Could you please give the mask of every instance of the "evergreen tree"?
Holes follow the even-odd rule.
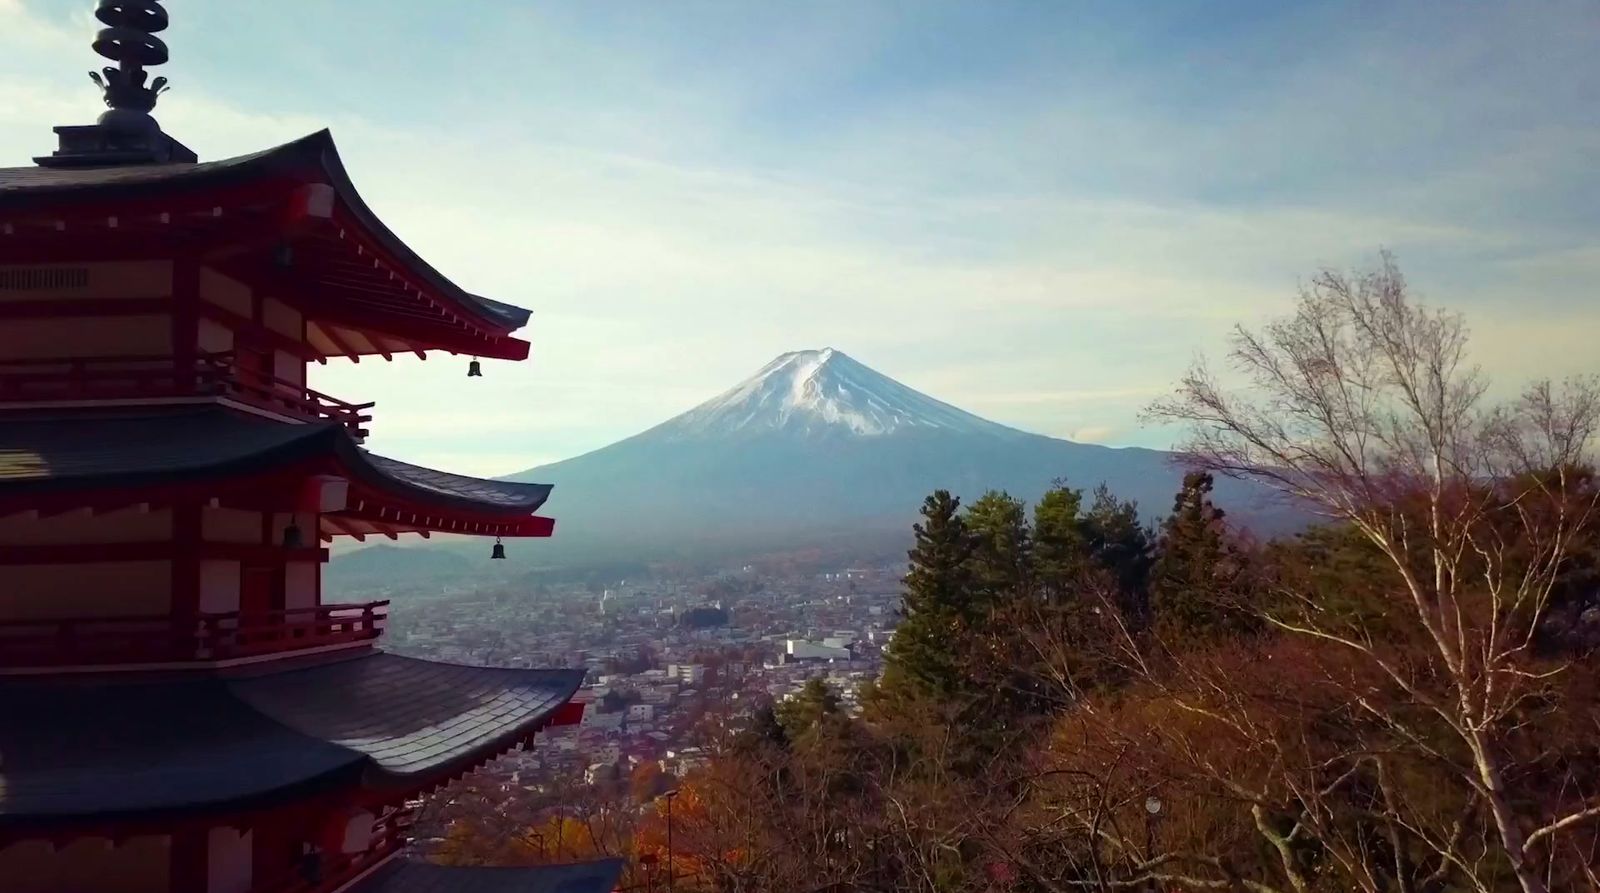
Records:
[[[1133,617],[1148,617],[1147,586],[1152,561],[1153,534],[1139,522],[1137,503],[1117,500],[1103,482],[1095,491],[1093,503],[1084,517],[1082,527],[1088,552],[1094,562],[1112,575],[1124,600],[1125,607]]]
[[[1190,640],[1240,632],[1243,616],[1232,603],[1239,570],[1239,556],[1227,541],[1223,511],[1212,503],[1213,478],[1209,473],[1197,472],[1186,475],[1176,496],[1172,514],[1164,523],[1158,556],[1151,571],[1151,605],[1157,631],[1170,640]]]
[[[974,539],[973,576],[981,597],[986,600],[988,608],[992,608],[1005,599],[1017,597],[1026,592],[1031,583],[1033,542],[1024,503],[1002,491],[989,491],[970,506],[965,515],[965,522]]]
[[[778,711],[770,704],[765,704],[754,711],[750,725],[736,736],[734,743],[735,749],[747,752],[758,752],[765,748],[774,748],[781,751],[787,750],[790,745],[789,735],[778,715]]]
[[[925,694],[950,699],[966,687],[967,674],[960,649],[976,619],[972,562],[974,540],[959,512],[960,501],[943,489],[927,497],[921,511],[924,520],[914,526],[915,546],[909,552],[910,566],[904,581],[900,622],[888,646],[881,689],[896,694]]]
[[[838,696],[820,675],[809,678],[799,693],[779,705],[775,712],[776,719],[788,741],[798,741],[838,723],[845,719]]]
[[[1039,500],[1034,509],[1033,533],[1034,539],[1033,572],[1038,590],[1047,602],[1060,603],[1072,591],[1082,570],[1087,553],[1081,513],[1082,491],[1069,488],[1064,481],[1058,481]]]

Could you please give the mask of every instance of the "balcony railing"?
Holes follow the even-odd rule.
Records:
[[[261,612],[204,613],[186,621],[167,617],[107,617],[0,621],[0,668],[17,668],[223,661],[375,639],[381,635],[387,618],[388,600],[361,604],[329,605]]]
[[[22,403],[126,400],[156,400],[189,397],[225,397],[285,415],[314,420],[332,420],[341,423],[358,439],[364,439],[374,403],[352,404],[265,372],[243,368],[232,352],[199,354],[191,364],[176,363],[171,357],[141,357],[123,356],[0,362],[0,403]]]
[[[338,853],[334,854],[318,853],[305,855],[299,865],[273,880],[253,888],[252,893],[323,893],[339,889],[406,846],[414,816],[409,809],[396,809],[387,812],[375,820],[371,842],[366,850],[352,854]]]

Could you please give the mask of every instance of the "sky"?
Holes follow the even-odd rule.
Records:
[[[1291,309],[1298,286],[1321,268],[1358,269],[1390,249],[1423,299],[1464,312],[1474,333],[1474,357],[1507,393],[1526,378],[1600,372],[1600,3],[1069,2],[1065,0],[614,2],[295,0],[196,3],[168,2],[171,88],[156,112],[165,129],[209,160],[255,151],[328,127],[363,198],[419,253],[466,289],[533,309],[528,362],[485,362],[485,378],[465,379],[465,358],[336,361],[313,371],[312,386],[352,401],[378,401],[371,449],[466,474],[499,475],[582,453],[645,429],[726,390],[784,351],[831,346],[910,386],[996,421],[1048,435],[1115,445],[1170,446],[1177,432],[1141,424],[1139,413],[1201,355],[1219,357],[1233,324],[1254,325]],[[85,72],[97,67],[89,0],[0,0],[0,165],[21,165],[53,148],[52,125],[90,123],[102,108]]]

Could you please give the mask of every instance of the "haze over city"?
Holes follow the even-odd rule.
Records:
[[[1600,6],[1593,4],[1041,2],[1034,0],[567,2],[0,0],[0,893],[1211,893],[1559,893],[1600,889],[1600,300]]]
[[[1382,247],[1395,251],[1419,294],[1468,314],[1477,359],[1506,382],[1593,368],[1587,344],[1600,320],[1590,286],[1600,273],[1596,116],[1600,13],[1593,4],[718,4],[641,5],[448,3],[289,0],[272,4],[186,3],[164,37],[182,52],[159,117],[206,160],[250,152],[330,126],[364,196],[413,247],[472,291],[533,308],[533,363],[487,363],[483,380],[464,379],[465,358],[336,361],[312,372],[316,387],[381,404],[372,445],[388,455],[469,473],[504,474],[589,451],[649,427],[723,391],[784,351],[833,346],[914,388],[1006,425],[1082,442],[1169,447],[1174,432],[1139,425],[1138,409],[1168,388],[1198,350],[1216,354],[1228,327],[1287,310],[1300,280],[1318,268],[1368,266]],[[93,27],[87,4],[73,0],[0,0],[0,152],[15,162],[49,149],[45,123],[77,121],[96,105],[83,42]]]

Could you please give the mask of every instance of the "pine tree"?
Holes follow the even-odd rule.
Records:
[[[1239,567],[1239,557],[1227,542],[1223,511],[1212,503],[1213,478],[1209,473],[1197,472],[1186,475],[1176,496],[1172,515],[1165,521],[1156,560],[1151,573],[1151,605],[1157,630],[1169,641],[1195,640],[1239,632],[1243,617],[1230,602]]]
[[[1035,584],[1046,602],[1059,603],[1069,596],[1077,582],[1087,556],[1087,549],[1081,515],[1082,491],[1069,488],[1064,481],[1056,481],[1035,505],[1033,526],[1034,546],[1033,563]]]
[[[843,713],[838,696],[820,675],[809,678],[799,693],[778,705],[775,712],[776,718],[788,741],[799,741],[843,719]]]
[[[788,750],[790,743],[789,735],[779,718],[777,710],[771,704],[765,704],[754,711],[750,725],[739,733],[734,740],[735,749],[747,752],[758,752],[765,748],[774,748],[781,751]]]
[[[1117,500],[1103,482],[1095,491],[1093,503],[1084,517],[1082,526],[1088,551],[1094,562],[1112,575],[1124,600],[1125,609],[1135,618],[1148,615],[1148,581],[1152,560],[1153,534],[1139,522],[1137,503]]]
[[[964,689],[967,677],[961,649],[976,618],[972,565],[974,540],[959,512],[960,501],[943,489],[927,497],[921,510],[923,520],[914,526],[915,546],[909,552],[910,566],[904,581],[900,622],[888,646],[881,690],[888,694],[925,694],[940,698],[952,698]]]
[[[970,506],[965,515],[965,522],[974,537],[973,574],[979,595],[988,602],[984,607],[992,609],[1006,599],[1020,597],[1031,586],[1033,541],[1024,503],[1002,491],[989,491]]]

